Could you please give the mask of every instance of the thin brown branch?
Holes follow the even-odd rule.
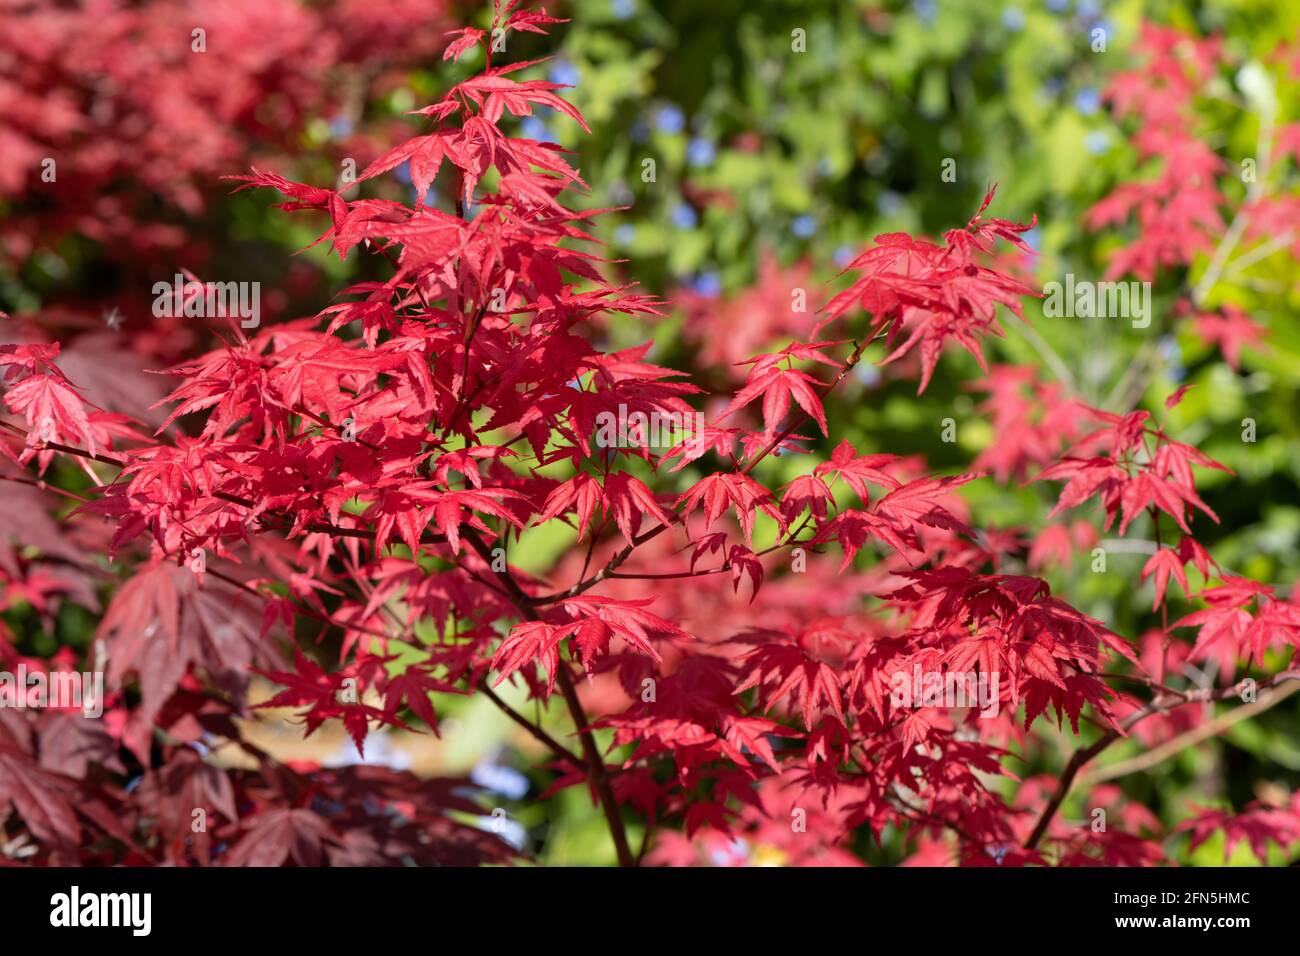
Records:
[[[1261,695],[1256,701],[1240,708],[1226,712],[1136,757],[1110,766],[1097,768],[1084,774],[1081,784],[1086,789],[1103,782],[1146,770],[1193,746],[1219,735],[1238,723],[1251,718],[1274,707],[1289,697],[1300,691],[1300,683]]]
[[[552,737],[543,729],[517,712],[495,692],[484,677],[477,685],[477,689],[496,705],[502,712],[547,747],[559,758],[567,761],[580,770],[586,769],[586,765],[582,759],[575,755]]]
[[[1225,688],[1210,688],[1184,693],[1175,699],[1159,696],[1143,708],[1127,716],[1118,728],[1113,728],[1088,747],[1075,751],[1058,781],[1057,787],[1025,844],[1025,849],[1034,849],[1045,834],[1058,809],[1068,794],[1078,772],[1090,761],[1143,719],[1154,714],[1166,712],[1186,704],[1230,699],[1240,695],[1240,684]],[[1291,680],[1300,680],[1300,671],[1283,671],[1258,685],[1266,690]]]
[[[660,525],[636,537],[609,560],[605,567],[590,578],[581,581],[565,591],[540,597],[524,596],[525,601],[534,606],[553,603],[582,593],[611,576],[631,555],[636,548],[661,534],[672,525]],[[774,450],[793,432],[812,418],[809,414],[801,409],[799,415],[754,459],[739,473],[746,477],[759,462]],[[855,343],[855,348],[844,366],[827,387],[826,395],[835,389],[858,363],[866,347],[878,335],[861,343]],[[674,524],[681,520],[673,515]]]
[[[559,685],[579,737],[587,764],[589,781],[602,807],[621,867],[634,867],[636,863],[627,840],[626,831],[610,781],[608,770],[601,755],[588,720],[568,671],[561,661],[557,669]],[[540,619],[526,594],[507,568],[498,575],[521,615],[532,622]],[[492,562],[491,550],[472,528],[463,528],[462,535],[487,562]]]

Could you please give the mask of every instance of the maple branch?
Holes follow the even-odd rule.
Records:
[[[1075,751],[1066,766],[1054,792],[1024,846],[1028,849],[1034,849],[1046,832],[1059,807],[1068,794],[1074,779],[1082,767],[1122,736],[1126,736],[1128,730],[1146,717],[1165,712],[1190,703],[1226,700],[1240,695],[1240,685],[1216,689],[1212,688],[1182,693],[1177,700],[1171,701],[1160,695],[1144,707],[1125,718],[1120,727],[1113,727],[1104,735],[1088,747]],[[1283,671],[1259,685],[1264,688],[1272,688],[1291,680],[1300,680],[1300,671]]]
[[[484,676],[476,685],[477,689],[485,695],[507,716],[556,754],[560,758],[569,762],[579,770],[587,768],[585,762],[549,735],[546,731],[517,712],[494,691]]]
[[[52,492],[82,503],[89,503],[90,499],[41,480],[36,480],[22,477],[0,474],[0,480],[5,480],[38,488],[43,491]]]
[[[1088,772],[1083,776],[1082,785],[1086,788],[1139,771],[1147,770],[1180,752],[1203,741],[1217,736],[1236,724],[1272,708],[1287,698],[1300,691],[1300,684],[1263,695],[1258,700],[1239,709],[1226,712],[1205,723],[1182,734],[1141,755],[1107,767],[1102,767]]]
[[[611,572],[605,576],[609,579],[642,580],[661,580],[690,578],[707,576],[724,573],[733,569],[733,562],[728,558],[722,565],[713,568],[673,572],[648,573],[633,572],[635,573]],[[805,543],[808,539],[801,541],[796,538],[807,526],[809,519],[805,518],[804,522],[784,540],[753,553],[753,557],[761,557],[790,546]],[[816,549],[811,549],[816,553],[821,553]]]
[[[609,778],[608,770],[597,746],[589,723],[567,668],[561,659],[556,668],[558,682],[578,734],[587,763],[589,781],[596,793],[604,813],[621,867],[635,867],[637,863],[631,852],[625,828]],[[527,620],[536,621],[540,619],[529,598],[507,568],[498,574],[516,607]],[[490,565],[492,559],[491,550],[472,528],[464,527],[461,534]]]
[[[365,540],[374,540],[376,531],[366,528],[349,528],[325,522],[310,522],[303,527],[309,532],[355,538]],[[244,497],[223,492],[213,492],[212,497],[250,508],[255,508],[255,502]],[[420,543],[431,544],[446,543],[446,535],[426,533],[420,537]],[[268,511],[262,514],[283,517],[283,521],[275,530],[284,532],[288,530],[287,525],[291,523],[287,515],[281,516],[278,512]]]
[[[668,529],[670,525],[660,525],[636,537],[608,561],[605,566],[591,578],[581,581],[565,591],[541,597],[523,596],[523,600],[534,606],[551,603],[581,594],[602,581],[613,576],[615,571],[629,558],[635,549]],[[802,417],[797,417],[747,466],[739,474],[746,477],[759,462],[778,446],[796,429],[813,417],[800,408]],[[866,346],[884,333],[879,333],[859,344],[855,342],[855,348],[845,365],[829,384],[825,394],[829,395],[859,362]],[[673,514],[675,521],[681,520]]]
[[[1229,261],[1225,275],[1230,277],[1236,275],[1255,263],[1264,259],[1291,244],[1296,238],[1296,231],[1292,229],[1286,231],[1249,251]]]
[[[609,519],[607,516],[603,521],[600,529],[591,533],[589,542],[584,559],[582,569],[578,577],[579,581],[583,580],[586,576],[598,542],[598,536],[608,524]]]
[[[563,591],[543,596],[524,595],[534,607],[555,603],[579,595],[604,580],[610,579],[637,580],[659,580],[692,578],[724,573],[733,569],[730,558],[715,568],[673,572],[651,573],[622,573],[610,569],[620,566],[633,549],[656,535],[666,527],[661,525],[643,536],[637,536],[599,572],[590,579],[583,580]],[[790,546],[805,543],[797,539],[797,535],[808,525],[808,518],[784,540],[754,553],[757,558]]]
[[[386,640],[397,640],[401,643],[409,643],[385,631],[381,631],[362,625],[339,620],[329,615],[285,598],[296,613],[344,630],[350,630]],[[211,567],[207,567],[203,572],[261,600],[265,601],[268,596],[250,585]]]
[[[472,408],[472,403],[485,386],[487,382],[480,382],[472,392],[466,392],[465,387],[468,383],[470,360],[470,353],[475,335],[486,311],[486,307],[480,307],[467,325],[463,337],[464,360],[462,365],[461,382],[462,391],[447,424],[440,434],[444,441],[449,437],[458,419],[463,411]]]
[[[893,795],[898,802],[895,809],[915,822],[924,823],[943,828],[950,829],[965,841],[977,846],[983,846],[987,841],[980,840],[965,830],[957,823],[935,815],[921,808],[911,805],[896,789]]]
[[[749,475],[757,465],[784,441],[792,433],[812,418],[809,413],[801,409],[802,417],[795,417],[787,427],[778,435],[739,473],[743,476]],[[867,345],[879,337],[881,333],[860,343],[855,343],[855,348],[845,365],[829,384],[825,394],[829,395],[858,363]]]
[[[492,690],[483,677],[476,685],[504,714],[552,751],[556,757],[567,761],[579,769],[584,769],[584,762],[552,737],[542,728],[526,719]],[[344,630],[349,629],[387,640],[397,640],[402,643],[411,643],[398,636],[365,627],[340,621],[294,601],[288,600],[295,612]],[[215,569],[209,568],[204,572],[264,601],[266,596],[252,587]],[[385,604],[379,607],[393,616]],[[401,624],[394,617],[395,623]]]
[[[345,431],[343,426],[329,421],[305,408],[301,402],[292,409],[297,413],[314,421],[323,427],[328,427],[341,434]],[[351,440],[377,453],[382,452],[381,448],[359,437],[355,437]]]
[[[1120,732],[1112,728],[1103,737],[1087,748],[1076,750],[1072,755],[1059,780],[1055,791],[1039,818],[1025,845],[1025,849],[1033,850],[1041,839],[1068,792],[1077,773],[1083,766],[1120,736]]]
[[[93,453],[87,450],[51,441],[40,440],[37,444],[33,446],[36,450],[53,450],[122,468],[126,467],[128,461],[110,456]],[[0,421],[0,426],[26,439],[30,436],[28,432],[7,422]]]
[[[534,607],[558,602],[579,595],[604,580],[613,576],[615,570],[627,560],[636,548],[655,537],[669,526],[659,525],[653,529],[637,536],[609,560],[603,568],[591,577],[583,580],[563,591],[543,596],[534,596],[524,595],[524,600]]]
[[[637,863],[631,852],[627,839],[625,829],[609,779],[608,770],[599,751],[579,698],[567,668],[562,660],[557,666],[558,682],[578,731],[582,745],[590,770],[593,785],[597,792],[615,845],[616,854],[621,867],[635,867]]]
[[[568,761],[580,770],[584,769],[585,763],[552,737],[539,725],[532,722],[520,714],[497,694],[483,676],[474,686],[480,691],[508,717],[554,753],[558,758]],[[405,632],[410,632],[408,628],[386,602],[381,602],[378,606],[380,611],[384,613],[400,628]],[[350,567],[356,585],[361,594],[363,600],[369,601],[371,593],[356,576],[357,571],[356,567]],[[483,584],[503,594],[503,590],[490,583],[479,579]],[[477,579],[478,575],[460,566]]]
[[[651,822],[647,822],[642,838],[641,846],[636,858],[636,866],[640,867],[650,845],[654,826]]]

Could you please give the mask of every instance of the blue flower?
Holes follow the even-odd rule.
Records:
[[[685,116],[679,107],[670,104],[662,107],[657,111],[655,121],[657,129],[661,132],[669,134],[680,134],[685,127]]]
[[[636,232],[635,226],[631,224],[625,223],[620,225],[616,228],[614,236],[616,243],[625,246],[629,245],[635,240]]]
[[[716,867],[726,866],[734,862],[747,860],[750,855],[750,846],[744,839],[736,838],[727,847],[715,847],[709,851],[710,858]]]
[[[393,172],[397,180],[404,184],[410,184],[412,180],[409,166],[409,162],[404,162],[394,168]]]
[[[680,229],[690,229],[695,228],[698,223],[698,218],[695,211],[692,206],[685,202],[679,202],[674,208],[671,215],[671,220],[674,226]]]
[[[792,230],[794,234],[800,238],[807,239],[816,233],[816,220],[810,215],[804,214],[795,218],[792,223]]]
[[[553,137],[551,131],[546,123],[534,116],[529,116],[524,118],[521,124],[521,133],[524,138],[542,141],[552,141]]]
[[[1182,351],[1176,339],[1172,337],[1165,337],[1160,340],[1159,346],[1160,352],[1167,364],[1166,373],[1174,384],[1180,383],[1185,378],[1186,370],[1182,363]]]
[[[355,124],[349,117],[337,117],[331,120],[329,126],[331,134],[335,139],[344,139],[352,135],[355,130]]]
[[[1013,7],[1003,9],[1002,20],[1003,25],[1010,31],[1017,32],[1024,28],[1025,22],[1025,15],[1020,9]]]
[[[716,149],[712,141],[702,137],[695,137],[690,141],[687,151],[687,162],[693,166],[710,166],[716,158]]]
[[[548,74],[549,81],[562,86],[573,87],[578,85],[581,77],[579,70],[570,62],[566,60],[560,60],[553,64]]]
[[[872,387],[878,384],[881,379],[881,375],[877,365],[865,362],[861,362],[855,367],[854,374],[857,379],[864,385],[868,387]]]
[[[1084,144],[1089,153],[1096,155],[1101,155],[1109,151],[1111,147],[1111,143],[1110,138],[1106,132],[1095,130],[1088,133],[1085,137]]]
[[[888,190],[882,192],[877,201],[877,208],[883,215],[890,216],[894,216],[900,213],[905,207],[905,203],[902,197],[898,193]]]
[[[1077,92],[1074,98],[1074,104],[1076,109],[1085,116],[1094,115],[1101,107],[1101,98],[1099,93],[1095,88],[1085,87]]]
[[[383,733],[369,733],[365,739],[366,751],[363,756],[350,739],[342,743],[334,756],[327,759],[326,766],[384,766],[396,770],[407,770],[411,765],[412,759],[410,754],[396,747],[392,737]]]
[[[484,760],[475,765],[470,774],[471,781],[483,788],[494,792],[513,800],[519,800],[527,794],[530,785],[528,779],[522,774],[511,768]]]
[[[1036,251],[1040,251],[1041,231],[1037,226],[1021,234],[1021,239],[1032,249]]]
[[[698,294],[708,298],[716,298],[722,292],[722,283],[719,274],[715,271],[707,271],[699,274],[691,283],[692,290]]]
[[[636,5],[635,0],[612,0],[612,11],[615,18],[621,20],[625,20],[631,18],[635,13]]]
[[[936,0],[913,0],[912,7],[913,11],[919,19],[927,23],[933,23],[937,16],[937,4]]]
[[[844,267],[856,257],[856,251],[853,246],[846,244],[841,244],[835,251],[833,255],[833,260],[839,267]]]
[[[1049,10],[1053,12],[1060,13],[1065,11],[1069,4],[1069,0],[1046,0],[1046,5]]]

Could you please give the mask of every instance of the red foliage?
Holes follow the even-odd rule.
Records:
[[[583,213],[564,204],[581,181],[559,146],[509,135],[500,121],[545,106],[583,121],[551,82],[514,78],[527,64],[494,64],[487,32],[458,31],[447,56],[483,45],[488,65],[421,110],[433,127],[376,159],[362,181],[410,163],[414,204],[354,197],[254,169],[243,184],[279,190],[284,207],[328,224],[320,238],[340,255],[380,255],[392,265],[386,280],[358,284],[319,316],[230,333],[217,349],[173,369],[172,412],[154,434],[88,404],[42,343],[4,346],[5,404],[27,427],[7,426],[0,449],[16,465],[46,469],[56,453],[118,469],[76,509],[94,549],[141,564],[105,611],[91,663],[108,672],[107,720],[91,729],[62,712],[0,709],[0,813],[19,819],[36,862],[284,864],[503,861],[512,852],[492,835],[452,820],[446,812],[483,813],[453,785],[372,766],[338,770],[281,765],[240,736],[250,670],[285,687],[265,705],[303,707],[307,731],[339,718],[360,747],[376,726],[437,725],[430,691],[481,693],[520,680],[537,699],[561,692],[581,750],[531,728],[554,757],[552,789],[585,785],[604,811],[620,863],[633,862],[622,815],[635,813],[662,830],[646,860],[665,863],[730,860],[738,836],[796,863],[855,863],[854,836],[903,827],[915,836],[916,861],[935,861],[951,836],[951,859],[971,865],[1149,863],[1163,859],[1149,819],[1124,811],[1103,839],[1084,845],[1042,806],[1042,780],[1009,787],[1012,750],[1045,712],[1077,733],[1085,708],[1109,734],[1125,734],[1142,704],[1108,686],[1106,669],[1124,659],[1146,671],[1135,647],[1028,575],[997,571],[1018,537],[973,526],[957,490],[984,474],[927,475],[917,461],[838,445],[828,461],[813,460],[783,489],[765,486],[756,469],[771,454],[808,457],[796,429],[835,433],[823,403],[876,337],[886,342],[885,363],[918,349],[923,391],[949,339],[978,356],[1001,304],[1018,314],[1029,287],[976,259],[1030,227],[985,216],[994,194],[941,244],[888,234],[850,264],[857,275],[804,340],[750,359],[748,377],[701,438],[664,450],[642,436],[611,443],[600,438],[602,417],[622,410],[679,418],[698,389],[648,360],[650,346],[608,353],[596,333],[602,313],[655,316],[661,303],[606,279]],[[1209,554],[1191,537],[1194,512],[1216,517],[1196,491],[1192,467],[1221,467],[1138,412],[1120,416],[1085,408],[1014,368],[990,371],[991,415],[1017,436],[981,461],[1002,479],[1041,467],[1040,479],[1066,481],[1057,511],[1097,498],[1122,535],[1138,514],[1167,515],[1186,536],[1151,559],[1158,607],[1189,562],[1208,576]],[[1300,610],[1253,583],[1232,578],[1202,594],[1210,606],[1173,625],[1202,628],[1193,657],[1227,646],[1229,658],[1300,641]],[[0,552],[5,586],[39,596],[73,589],[96,571],[40,520],[21,532],[45,557]],[[583,543],[542,580],[511,566],[508,549],[526,527],[569,524]],[[333,662],[280,653],[287,631],[312,628],[342,634]],[[1294,812],[1256,810],[1231,833],[1294,841]],[[844,553],[839,588],[798,572],[809,550],[834,541]],[[493,28],[542,32],[557,20],[513,2],[500,9]],[[242,748],[252,769],[220,770],[199,758],[216,737]],[[459,216],[425,205],[423,196],[449,177]],[[1154,227],[1142,270],[1178,255]],[[655,494],[643,479],[657,470],[679,478],[676,494]],[[952,702],[950,675],[969,675],[981,690]],[[611,766],[596,744],[594,728],[626,748]],[[1159,118],[1177,120],[1178,74],[1166,70],[1172,90]],[[861,345],[818,338],[836,321]],[[880,556],[869,573],[849,569],[866,547]],[[1197,153],[1171,151],[1180,182]],[[213,818],[201,834],[189,826],[198,808]],[[859,593],[878,598],[870,616],[859,612]],[[1104,426],[1080,437],[1087,416]]]
[[[199,212],[214,178],[257,157],[291,152],[310,118],[354,109],[356,91],[341,83],[339,65],[360,67],[351,74],[394,68],[437,51],[442,5],[424,0],[331,0],[310,6],[288,0],[225,0],[218,4],[184,0],[60,4],[56,9],[35,0],[0,0],[0,62],[4,62],[4,82],[0,84],[0,150],[7,158],[0,175],[0,197],[15,199],[0,256],[22,260],[36,247],[74,231],[104,243],[107,253],[127,257],[192,242],[182,229],[167,222],[166,211]]]

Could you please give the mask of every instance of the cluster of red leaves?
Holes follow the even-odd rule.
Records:
[[[1150,517],[1157,536],[1156,548],[1141,570],[1141,581],[1152,578],[1154,587],[1153,611],[1165,605],[1170,580],[1177,581],[1186,596],[1191,594],[1186,571],[1190,564],[1207,582],[1219,565],[1193,535],[1189,520],[1198,510],[1217,523],[1219,519],[1197,492],[1192,467],[1208,468],[1231,474],[1230,470],[1192,447],[1169,437],[1162,427],[1152,423],[1151,414],[1141,409],[1122,416],[1085,408],[1090,415],[1105,422],[1105,426],[1083,437],[1059,462],[1041,472],[1036,480],[1065,480],[1058,502],[1049,516],[1097,499],[1105,513],[1104,528],[1109,531],[1118,516],[1121,536],[1142,515]],[[1226,574],[1221,585],[1203,590],[1198,596],[1210,605],[1177,621],[1172,627],[1200,627],[1200,637],[1188,660],[1214,656],[1225,673],[1231,673],[1238,659],[1250,657],[1261,667],[1269,647],[1300,647],[1300,606],[1276,598],[1272,587]],[[1160,515],[1167,515],[1183,534],[1175,547],[1159,540]],[[1189,386],[1184,386],[1166,400],[1167,409],[1178,405]],[[1246,608],[1256,605],[1254,615]]]
[[[998,440],[990,444],[975,460],[974,468],[990,470],[999,482],[1025,478],[1030,467],[1043,467],[1055,461],[1068,443],[1077,438],[1086,413],[1079,402],[1069,396],[1059,382],[1041,382],[1035,367],[999,365],[993,368],[985,379],[974,386],[979,390],[987,392],[989,397],[978,409],[986,415]]]
[[[0,60],[5,66],[0,89],[0,196],[13,202],[0,256],[21,261],[36,247],[75,232],[104,243],[108,252],[144,254],[193,243],[186,231],[167,222],[156,203],[192,216],[203,209],[214,178],[259,156],[293,152],[309,120],[354,108],[355,81],[368,73],[386,72],[437,50],[443,5],[422,0],[336,0],[308,6],[291,0],[225,0],[217,4],[185,0],[79,2],[52,6],[37,0],[0,0]],[[44,177],[46,159],[55,161],[53,182]],[[195,30],[202,30],[202,50],[196,49]]]
[[[1176,29],[1144,22],[1136,48],[1148,58],[1135,68],[1115,74],[1104,94],[1119,118],[1132,117],[1141,121],[1132,141],[1143,159],[1162,158],[1163,162],[1156,178],[1122,184],[1089,211],[1088,222],[1093,229],[1125,222],[1136,212],[1138,237],[1115,254],[1106,273],[1110,277],[1133,273],[1146,280],[1153,279],[1158,268],[1190,264],[1196,255],[1210,252],[1224,227],[1219,209],[1226,201],[1215,177],[1227,168],[1223,160],[1194,134],[1194,97],[1217,70],[1223,53],[1218,39],[1198,40]]]
[[[1123,535],[1133,520],[1147,511],[1168,514],[1186,536],[1192,533],[1186,517],[1190,507],[1199,510],[1216,522],[1219,518],[1197,494],[1192,466],[1216,469],[1231,474],[1231,470],[1212,460],[1193,447],[1170,438],[1161,427],[1151,424],[1152,415],[1143,409],[1120,415],[1089,408],[1086,413],[1106,424],[1080,439],[1058,462],[1040,473],[1037,480],[1064,480],[1066,484],[1050,517],[1097,497],[1105,510],[1104,530],[1109,530],[1120,516],[1119,533]],[[1167,408],[1176,405],[1187,389],[1186,385],[1166,401]]]
[[[1288,804],[1277,806],[1256,800],[1239,813],[1224,810],[1193,807],[1194,815],[1179,825],[1176,830],[1191,832],[1191,848],[1195,849],[1220,830],[1225,834],[1224,858],[1226,863],[1239,843],[1246,842],[1259,861],[1267,861],[1269,844],[1275,844],[1285,852],[1300,844],[1300,795],[1294,795]]]
[[[1285,246],[1300,209],[1300,193],[1275,186],[1270,166],[1291,161],[1300,167],[1300,123],[1284,124],[1259,144],[1265,154],[1249,158],[1240,170],[1226,163],[1198,133],[1196,98],[1205,95],[1227,61],[1219,38],[1198,39],[1176,28],[1144,23],[1136,48],[1146,61],[1133,69],[1114,74],[1105,94],[1117,118],[1140,121],[1132,140],[1141,160],[1159,161],[1159,173],[1152,178],[1121,184],[1089,211],[1086,221],[1093,230],[1135,219],[1137,231],[1130,241],[1113,254],[1106,275],[1110,278],[1132,273],[1150,282],[1161,268],[1189,266],[1200,256],[1212,256],[1225,229],[1223,211],[1229,200],[1218,177],[1239,175],[1248,184],[1237,214],[1243,240],[1267,252],[1280,235]],[[1232,368],[1239,368],[1241,347],[1258,345],[1265,330],[1233,304],[1210,310],[1184,297],[1175,307],[1175,315],[1192,316],[1194,333],[1208,345],[1217,347]],[[1292,256],[1300,256],[1300,239],[1291,241]],[[1260,122],[1271,131],[1271,115]],[[1259,94],[1246,88],[1246,98]]]
[[[926,390],[945,341],[952,339],[968,351],[987,369],[978,338],[987,334],[1002,334],[995,317],[1000,303],[1023,319],[1021,297],[1039,294],[1015,277],[978,263],[978,254],[991,254],[998,239],[1008,242],[1023,253],[1033,253],[1019,235],[1033,228],[1037,219],[1021,225],[1004,219],[983,217],[995,194],[991,189],[974,218],[964,228],[947,231],[943,247],[899,232],[875,237],[876,245],[851,261],[845,270],[858,273],[851,285],[827,303],[823,325],[844,315],[856,305],[872,314],[871,337],[882,336],[890,346],[903,332],[907,336],[883,361],[888,363],[919,347],[922,365],[918,394]]]
[[[761,843],[792,863],[858,862],[850,842],[893,826],[914,834],[917,863],[949,858],[971,865],[1156,862],[1164,857],[1139,812],[1087,846],[1053,828],[1042,846],[1033,830],[1041,780],[1008,797],[996,781],[1049,708],[1076,733],[1085,708],[1117,735],[1140,702],[1107,687],[1107,665],[1144,666],[1130,643],[1052,593],[1042,579],[997,570],[1020,546],[1016,533],[974,528],[957,490],[982,474],[928,475],[920,461],[838,444],[828,460],[813,459],[795,430],[811,422],[830,436],[823,400],[880,337],[891,361],[917,349],[924,389],[949,338],[979,357],[1000,303],[1018,314],[1028,286],[979,260],[1002,240],[1023,251],[1026,225],[984,216],[994,194],[940,245],[901,234],[883,235],[849,267],[859,273],[805,340],[749,358],[747,379],[704,432],[672,448],[601,440],[601,416],[631,412],[680,418],[699,389],[649,359],[653,343],[612,353],[599,348],[598,321],[609,311],[648,319],[660,303],[606,279],[588,224],[599,211],[574,212],[563,200],[583,182],[559,146],[511,135],[512,118],[547,107],[584,123],[553,82],[516,78],[531,63],[493,64],[492,31],[542,32],[557,20],[514,1],[498,5],[492,30],[458,30],[446,58],[482,46],[486,66],[419,111],[433,127],[381,156],[359,177],[364,182],[409,163],[415,202],[353,197],[258,170],[242,180],[284,194],[283,207],[328,223],[321,238],[340,255],[380,255],[392,265],[388,279],[355,285],[321,315],[230,335],[218,348],[173,370],[172,413],[150,439],[125,422],[110,430],[36,344],[5,347],[6,403],[28,428],[9,427],[0,448],[16,467],[57,452],[118,469],[76,512],[110,555],[139,565],[105,611],[90,664],[108,670],[109,714],[102,726],[53,712],[0,711],[0,811],[21,821],[26,855],[44,861],[298,864],[499,860],[509,855],[501,841],[447,818],[447,810],[482,812],[443,782],[367,766],[338,771],[278,764],[240,736],[250,670],[284,687],[267,705],[303,707],[307,732],[337,718],[361,747],[378,726],[437,725],[430,692],[482,693],[503,707],[490,685],[516,680],[541,701],[561,696],[582,745],[581,755],[533,727],[552,754],[550,790],[583,784],[603,807],[621,862],[630,862],[621,814],[634,811],[661,833],[648,860],[676,864],[734,852],[733,837]],[[1097,497],[1122,534],[1140,513],[1176,522],[1184,543],[1153,558],[1160,606],[1189,561],[1208,578],[1209,556],[1190,536],[1189,512],[1212,513],[1196,491],[1191,467],[1217,465],[1138,413],[1096,413],[1034,384],[1048,404],[1016,444],[986,463],[1005,477],[1044,464],[1040,478],[1066,480],[1058,511]],[[1230,579],[1183,623],[1237,653],[1295,639],[1294,609]],[[982,709],[895,696],[900,682],[917,673],[977,675],[997,691]],[[511,565],[530,528],[564,523],[585,540],[543,579]],[[37,540],[43,559],[0,553],[5,588],[39,596],[66,545]],[[338,638],[329,667],[297,651],[283,663],[284,625]],[[1009,396],[1026,379],[996,370],[992,414],[1008,425],[1027,419]],[[772,455],[812,459],[784,488],[768,487],[758,466]],[[817,337],[832,321],[851,326],[858,305],[870,316],[855,348]],[[834,542],[845,556],[838,572],[801,573],[809,552]],[[214,739],[240,749],[250,769],[223,769],[203,758]],[[609,730],[618,758],[600,754],[592,729]],[[188,827],[196,807],[217,818],[203,835]],[[441,189],[455,201],[455,215],[423,200]],[[1074,429],[1089,414],[1105,426],[1079,439]],[[865,573],[851,567],[868,548],[877,558]],[[1063,460],[1053,444],[1078,439]]]

